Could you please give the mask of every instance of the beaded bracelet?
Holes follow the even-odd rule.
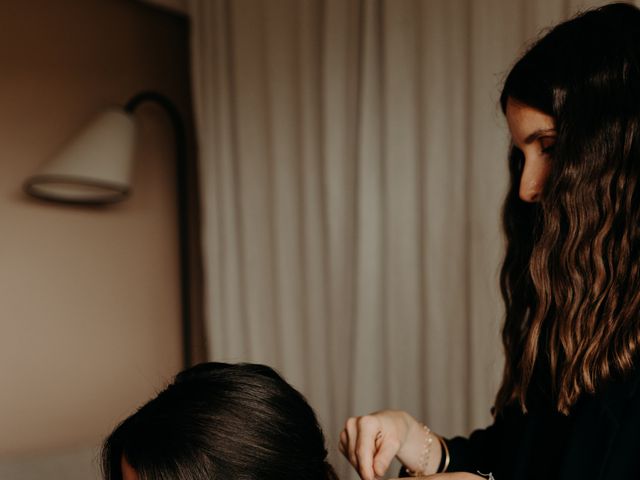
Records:
[[[422,427],[425,433],[425,437],[424,448],[421,455],[419,464],[420,468],[415,471],[406,468],[407,473],[412,477],[416,477],[423,476],[427,475],[427,469],[429,462],[431,450],[432,443],[433,439],[432,440],[431,430],[427,426],[423,424]]]

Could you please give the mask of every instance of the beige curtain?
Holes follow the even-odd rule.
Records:
[[[264,362],[277,368],[307,396],[322,420],[341,478],[349,478],[347,465],[336,453],[337,436],[346,417],[388,407],[406,409],[443,434],[463,433],[490,421],[489,410],[498,385],[501,366],[499,328],[503,313],[498,291],[498,274],[503,245],[498,214],[506,187],[507,131],[497,104],[501,81],[526,39],[585,4],[558,0],[191,0],[194,96],[200,147],[209,350],[212,360]]]

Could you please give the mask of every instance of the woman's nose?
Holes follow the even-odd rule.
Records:
[[[545,183],[550,171],[550,165],[549,160],[545,157],[538,157],[525,160],[520,182],[519,195],[520,199],[526,202],[533,203],[539,201]]]

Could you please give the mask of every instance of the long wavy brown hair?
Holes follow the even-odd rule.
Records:
[[[552,167],[539,203],[530,205],[517,198],[523,162],[522,153],[513,146],[509,156],[511,187],[504,204],[503,223],[507,241],[507,250],[501,273],[501,289],[507,312],[503,336],[506,359],[503,381],[496,400],[497,413],[509,404],[519,404],[524,412],[527,407],[527,394],[535,367],[541,367],[558,411],[568,414],[581,395],[595,392],[614,377],[623,376],[631,370],[640,342],[640,10],[628,4],[611,4],[582,14],[555,27],[533,45],[515,65],[507,77],[501,97],[502,109],[506,111],[507,99],[512,98],[555,117],[557,139],[552,155]]]

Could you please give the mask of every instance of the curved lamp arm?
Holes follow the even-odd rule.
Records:
[[[165,95],[152,91],[143,91],[132,97],[125,105],[125,111],[133,114],[141,104],[149,102],[158,104],[167,112],[173,127],[175,135],[176,183],[179,241],[180,271],[181,310],[183,345],[183,363],[185,367],[192,366],[192,335],[191,324],[192,316],[191,305],[192,277],[191,264],[189,252],[191,242],[189,224],[189,209],[188,194],[189,190],[187,166],[187,144],[184,123],[177,108]]]

